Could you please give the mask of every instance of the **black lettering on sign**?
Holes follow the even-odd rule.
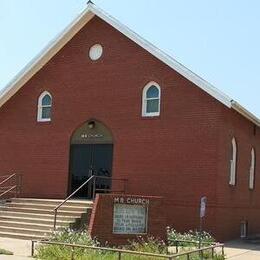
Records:
[[[113,226],[113,233],[120,234],[146,234],[147,230],[147,205],[133,204],[124,204],[116,203],[118,204],[114,204]],[[121,201],[119,200],[121,199],[117,200],[115,201]]]
[[[132,197],[126,197],[128,198],[120,197],[115,197],[114,199],[114,203],[129,204],[135,204],[148,205],[149,203],[149,199],[144,198]]]

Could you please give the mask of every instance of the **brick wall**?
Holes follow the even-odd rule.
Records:
[[[1,136],[0,144],[3,152],[0,163],[1,173],[15,170],[24,174],[24,195],[48,197],[57,196],[62,197],[66,195],[68,174],[70,138],[73,131],[84,122],[91,118],[96,118],[105,124],[112,132],[114,139],[114,150],[113,173],[114,177],[125,177],[129,179],[129,192],[136,194],[147,194],[156,195],[162,192],[164,196],[183,193],[179,182],[189,183],[190,187],[182,196],[182,200],[193,199],[197,193],[205,193],[213,199],[215,198],[215,191],[213,187],[216,171],[215,147],[217,142],[214,136],[217,132],[218,112],[220,108],[218,102],[115,30],[99,19],[95,18],[85,27],[38,73],[13,97],[2,108],[0,112],[1,118],[0,126]],[[161,116],[157,118],[141,118],[141,100],[142,88],[151,80],[158,82],[162,89],[162,99]],[[53,95],[53,111],[52,122],[46,123],[36,122],[37,102],[38,97],[43,90],[47,90]],[[104,54],[101,60],[94,62],[90,61],[87,55],[89,47],[99,41],[104,47]],[[159,189],[164,184],[164,190]],[[208,183],[212,184],[209,189]],[[207,179],[202,177],[207,175]]]
[[[163,196],[169,200],[168,223],[182,229],[196,227],[198,222],[197,214],[199,198],[206,195],[213,208],[208,219],[209,230],[227,230],[219,237],[227,239],[233,236],[235,228],[229,229],[229,223],[222,229],[222,224],[216,227],[215,208],[229,208],[227,218],[232,219],[234,212],[230,206],[240,205],[240,214],[247,214],[249,206],[254,218],[260,217],[253,209],[259,206],[258,198],[260,190],[258,182],[254,192],[247,191],[247,182],[250,146],[254,145],[256,149],[256,176],[259,172],[258,158],[259,144],[259,128],[256,137],[252,135],[252,124],[233,111],[225,107],[216,100],[104,22],[98,18],[94,18],[68,43],[0,109],[0,173],[5,174],[14,171],[23,174],[23,196],[47,198],[64,198],[68,193],[70,139],[73,131],[86,121],[93,118],[102,122],[111,130],[114,140],[113,178],[128,178],[128,194]],[[150,81],[156,81],[161,87],[161,115],[156,118],[141,118],[141,103],[142,89]],[[40,123],[36,121],[38,96],[45,90],[49,91],[53,97],[53,110],[51,122]],[[230,138],[234,133],[237,138],[239,152],[238,167],[238,185],[231,189],[228,184],[230,145]],[[100,60],[93,62],[88,57],[88,50],[94,43],[101,43],[104,49],[104,54]],[[222,223],[222,214],[220,209],[217,219]]]
[[[259,177],[260,169],[259,164],[260,138],[260,130],[243,117],[234,111],[222,107],[222,115],[218,149],[219,150],[218,173],[216,182],[217,192],[217,204],[218,208],[217,213],[217,225],[218,235],[222,238],[235,238],[240,236],[240,222],[246,220],[248,221],[249,234],[252,234],[260,232],[260,226],[258,220],[260,216],[260,202],[258,199],[260,195],[260,181]],[[236,138],[237,148],[237,161],[236,182],[236,186],[229,186],[229,180],[230,163],[232,149],[231,148],[231,141],[234,136]],[[256,153],[255,176],[255,185],[254,190],[249,190],[249,172],[251,160],[251,150],[254,146]]]
[[[164,209],[164,201],[162,197],[146,196],[120,195],[116,194],[105,194],[101,195],[97,195],[92,212],[91,217],[90,223],[88,228],[89,232],[93,238],[97,238],[100,242],[104,244],[109,243],[109,245],[121,245],[128,244],[132,240],[136,240],[142,237],[145,239],[150,236],[154,236],[158,239],[166,240],[166,212]],[[150,202],[144,205],[148,209],[147,212],[148,219],[147,220],[147,234],[141,235],[117,234],[113,233],[113,208],[115,204],[115,198],[124,199],[124,205],[141,205],[143,204],[130,202],[132,198],[136,201],[143,199]],[[127,203],[128,199],[130,201]]]

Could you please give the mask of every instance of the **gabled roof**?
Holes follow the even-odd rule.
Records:
[[[238,112],[258,126],[260,127],[260,119],[255,116],[225,94],[178,62],[174,59],[147,41],[114,18],[99,8],[89,1],[86,9],[57,37],[49,43],[47,47],[37,56],[0,92],[0,107],[6,102],[36,73],[71,39],[77,32],[95,16],[97,16],[109,24],[136,43],[142,47],[154,56],[192,82],[197,86],[210,95],[229,108],[233,108]]]

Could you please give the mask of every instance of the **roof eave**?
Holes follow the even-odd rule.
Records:
[[[71,23],[52,41],[48,44],[46,48],[27,65],[0,93],[0,107],[12,97],[24,84],[48,62],[88,21],[89,21],[96,15],[112,26],[160,60],[196,85],[210,95],[229,108],[232,108],[257,125],[260,126],[260,120],[255,116],[222,92],[177,61],[146,40],[111,16],[90,2],[85,10]]]
[[[139,35],[110,15],[103,10],[94,5],[91,5],[90,8],[96,15],[102,19],[115,28],[130,39],[146,50],[151,54],[173,69],[203,90],[215,98],[226,106],[230,108],[231,107],[230,98],[222,92],[190,70],[170,56],[149,42]]]
[[[231,104],[232,108],[245,117],[257,126],[260,127],[260,120],[254,115],[242,106],[237,102],[233,100],[232,99]]]
[[[47,46],[35,57],[10,81],[0,92],[0,107],[6,102],[35,74],[64,46],[88,21],[92,19],[95,15],[91,10],[91,6],[89,6],[60,33],[53,40],[49,42]]]

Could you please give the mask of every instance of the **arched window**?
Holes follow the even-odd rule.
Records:
[[[38,101],[38,106],[37,121],[43,122],[47,121],[51,121],[51,114],[52,102],[52,98],[49,92],[45,91],[39,96]]]
[[[161,91],[160,87],[157,83],[153,82],[150,82],[145,86],[143,90],[142,101],[142,116],[159,116],[160,114],[160,103]]]
[[[237,157],[237,146],[235,138],[233,136],[232,141],[232,151],[230,163],[230,173],[229,184],[231,185],[235,185],[236,183],[236,173]]]
[[[249,174],[249,189],[254,189],[254,185],[255,171],[255,150],[253,147],[251,150],[251,160]]]

